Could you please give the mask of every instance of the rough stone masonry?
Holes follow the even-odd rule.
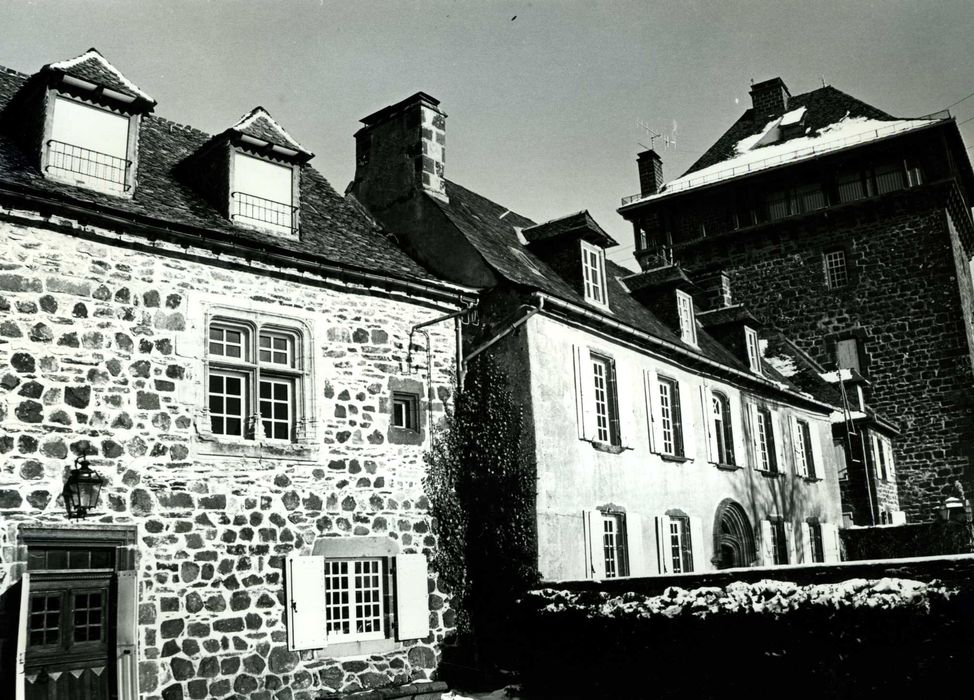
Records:
[[[453,624],[453,614],[432,573],[429,582],[430,634],[426,639],[400,643],[389,653],[335,659],[320,651],[288,651],[281,564],[289,552],[309,553],[316,538],[379,535],[396,540],[404,552],[431,552],[437,543],[421,486],[428,430],[420,444],[390,443],[390,394],[397,382],[419,380],[432,426],[450,397],[455,347],[450,323],[430,327],[432,355],[414,347],[412,376],[404,374],[409,327],[443,312],[393,293],[380,293],[193,249],[77,227],[67,233],[50,229],[48,221],[22,214],[19,223],[0,222],[0,516],[0,595],[24,572],[26,552],[16,534],[22,524],[68,526],[59,494],[74,456],[90,450],[92,466],[107,478],[99,514],[87,522],[137,525],[139,668],[142,696],[150,700],[207,697],[302,698],[429,678],[438,660],[438,644]],[[250,310],[270,309],[307,327],[312,367],[306,388],[313,394],[301,444],[293,449],[234,452],[207,438],[202,382],[207,309],[216,304]],[[7,650],[12,624],[4,623]]]

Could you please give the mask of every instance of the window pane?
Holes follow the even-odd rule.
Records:
[[[290,439],[292,422],[293,379],[267,378],[260,381],[260,391],[261,395],[260,410],[264,434],[267,438],[276,439]]]

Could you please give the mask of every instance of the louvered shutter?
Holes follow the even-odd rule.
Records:
[[[16,648],[15,685],[15,700],[25,700],[25,673],[26,651],[28,639],[28,618],[29,612],[30,578],[30,572],[25,572],[21,578],[20,604],[19,609]]]
[[[424,638],[429,634],[429,612],[428,569],[426,557],[421,553],[409,553],[395,556],[396,576],[396,616],[397,638],[401,640],[419,639]]]
[[[782,426],[783,416],[779,415],[777,411],[770,411],[770,420],[773,438],[775,443],[774,452],[776,456],[778,473],[787,473],[788,469],[787,463],[785,459],[785,444]]]
[[[805,447],[801,432],[799,420],[796,416],[792,416],[790,421],[792,441],[792,452],[794,464],[794,473],[799,476],[803,477],[807,476],[807,472],[806,467],[809,456],[805,454]],[[804,455],[805,463],[800,459],[800,455]]]
[[[663,436],[660,409],[661,404],[660,402],[659,379],[655,371],[647,370],[645,374],[646,380],[648,399],[648,412],[650,416],[651,440],[651,450],[659,454],[663,452]]]
[[[788,563],[795,563],[797,560],[797,549],[795,540],[793,524],[787,520],[784,524],[784,530],[786,542],[786,549],[788,557]]]
[[[716,428],[714,424],[714,413],[710,391],[706,384],[702,384],[699,388],[699,393],[701,410],[702,428],[701,435],[704,436],[707,444],[707,458],[710,463],[715,463],[719,462],[719,454],[717,442]]]
[[[746,444],[745,431],[745,408],[746,404],[742,404],[741,399],[736,396],[728,394],[728,399],[730,404],[731,422],[733,435],[734,453],[735,464],[741,466],[747,466],[749,461]]]
[[[840,561],[840,547],[837,527],[831,523],[822,523],[820,526],[823,545],[824,557],[826,563],[834,563]]]
[[[120,571],[117,576],[116,643],[118,697],[122,700],[139,700],[139,678],[137,658],[138,630],[138,584],[136,571]]]
[[[670,558],[670,518],[664,515],[655,517],[656,550],[657,558],[657,570],[659,574],[669,574],[672,568]]]
[[[580,439],[586,439],[585,418],[585,393],[584,389],[586,373],[584,371],[586,367],[587,363],[583,361],[583,352],[586,359],[589,353],[578,346],[573,346],[573,358],[575,389],[576,412],[578,435]]]
[[[767,567],[774,566],[774,550],[772,534],[772,525],[770,521],[766,520],[761,520],[761,538],[760,547],[762,555],[762,565]]]
[[[812,469],[809,476],[813,476],[818,479],[824,479],[827,472],[824,461],[822,446],[823,439],[820,421],[809,422],[810,437],[812,448],[811,463]],[[831,430],[829,425],[828,437],[831,442]]]
[[[798,551],[801,552],[801,561],[804,563],[814,563],[814,552],[812,542],[811,526],[806,522],[800,523],[801,542]]]
[[[300,556],[294,555],[287,558],[287,595],[288,637],[289,649],[293,651],[323,648],[327,642],[326,633],[325,558],[318,556]]]
[[[690,531],[692,560],[694,572],[702,572],[707,570],[705,552],[705,544],[703,532],[703,524],[701,518],[691,516],[689,519],[689,527]]]
[[[625,363],[614,362],[613,365],[616,379],[616,401],[619,417],[620,445],[630,448],[634,448],[641,443],[642,435],[637,418],[637,407],[640,391],[637,378],[633,376],[635,369]]]
[[[588,553],[588,573],[587,577],[596,580],[601,580],[605,578],[605,561],[603,547],[603,531],[602,514],[597,510],[588,510],[583,512],[583,521],[585,525],[586,542]]]
[[[759,440],[759,433],[758,422],[759,418],[756,405],[750,402],[745,405],[745,414],[747,418],[748,426],[748,440],[752,457],[751,458],[751,463],[754,469],[760,470],[765,468],[760,459],[761,451],[761,446]]]
[[[625,519],[629,566],[629,575],[635,577],[641,577],[649,575],[647,563],[641,515],[637,513],[627,513]]]

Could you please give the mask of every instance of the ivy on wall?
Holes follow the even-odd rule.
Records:
[[[511,636],[515,634],[515,600],[540,579],[537,569],[535,506],[536,480],[533,460],[523,459],[521,445],[523,414],[509,387],[507,375],[490,356],[481,356],[468,372],[463,389],[456,392],[443,429],[437,433],[427,458],[428,468],[424,483],[438,537],[438,550],[431,565],[453,597],[458,644],[472,646],[477,665],[490,667],[503,664],[504,651],[511,650]]]

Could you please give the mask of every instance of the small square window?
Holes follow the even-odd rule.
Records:
[[[393,427],[409,430],[417,431],[419,428],[418,411],[419,399],[417,395],[403,392],[396,392],[393,394],[392,413],[392,423]]]

